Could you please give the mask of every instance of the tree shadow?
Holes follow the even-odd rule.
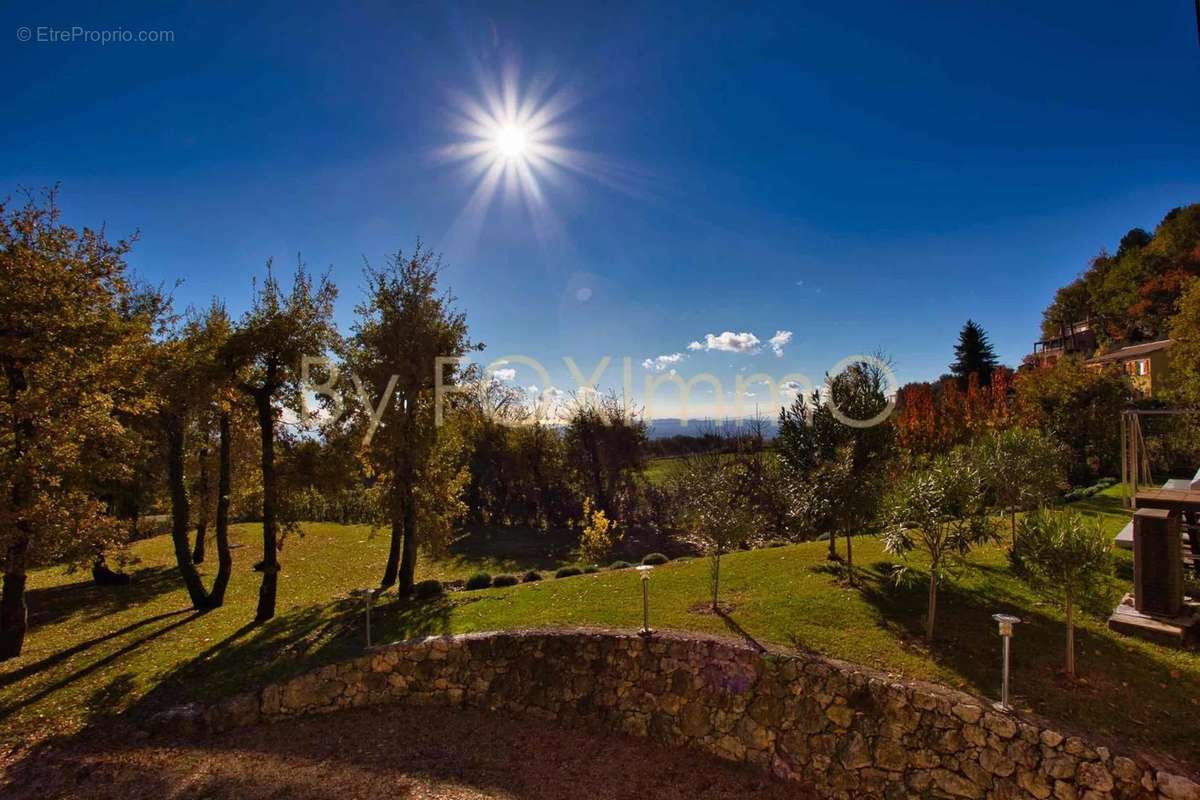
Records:
[[[79,573],[81,580],[67,584],[41,588],[31,588],[26,592],[30,628],[50,625],[78,617],[90,621],[146,603],[158,596],[183,589],[177,568],[173,566],[156,566],[143,568],[130,573],[131,583],[118,586],[98,586],[83,571]]]
[[[6,687],[51,668],[56,665],[107,641],[121,637],[138,629],[166,619],[184,614],[192,613],[192,609],[182,609],[160,614],[140,620],[125,627],[77,644],[13,671],[0,674],[0,687]],[[139,641],[143,642],[156,637],[157,633],[147,639]]]
[[[715,612],[722,620],[727,628],[743,640],[759,653],[763,653],[767,652],[767,648],[758,641],[748,632],[726,611],[718,608]]]
[[[193,613],[188,616],[161,627],[149,634],[126,644],[105,656],[70,674],[43,687],[37,691],[0,707],[0,722],[14,712],[31,705],[60,690],[70,684],[110,665],[142,646],[197,619],[201,614]],[[38,665],[31,665],[5,676],[5,686],[20,676],[28,676],[30,668]],[[155,621],[187,612],[187,610],[160,615],[150,621]],[[61,660],[64,655],[60,653],[50,658]]]
[[[962,685],[991,697],[1000,696],[1002,641],[991,615],[1002,612],[1020,617],[1012,643],[1013,688],[1019,709],[1024,704],[1037,714],[1063,723],[1078,732],[1119,742],[1132,742],[1194,761],[1200,754],[1200,719],[1188,712],[1193,685],[1183,680],[1166,653],[1157,658],[1155,648],[1099,631],[1094,624],[1106,618],[1112,607],[1079,612],[1084,625],[1074,628],[1080,681],[1068,680],[1064,674],[1066,627],[1051,603],[1031,605],[1027,596],[1018,595],[993,578],[982,590],[968,590],[952,579],[939,586],[936,638],[926,641],[924,623],[927,606],[928,573],[913,573],[913,581],[898,586],[891,578],[891,563],[880,561],[864,574],[859,591],[879,616],[880,622],[908,647],[922,653],[962,680]],[[995,566],[973,565],[967,569],[998,575],[1008,571]]]
[[[550,570],[574,560],[578,541],[577,533],[564,529],[539,530],[523,527],[481,526],[472,528],[451,544],[449,561],[460,571],[470,571],[486,564],[499,562],[507,571]]]
[[[261,624],[248,623],[165,675],[155,687],[126,711],[132,719],[140,719],[170,707],[197,701],[211,701],[310,671],[326,664],[360,655],[365,651],[365,607],[360,598],[344,598],[333,602],[302,607]],[[453,602],[444,596],[424,601],[405,599],[374,605],[371,621],[375,644],[449,632]]]

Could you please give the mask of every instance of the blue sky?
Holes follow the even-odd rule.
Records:
[[[883,349],[894,360],[900,381],[934,378],[946,369],[957,330],[969,316],[985,326],[1004,361],[1015,365],[1037,335],[1041,310],[1054,292],[1132,225],[1152,228],[1170,207],[1200,201],[1200,53],[1192,2],[1081,2],[782,4],[777,8],[691,3],[659,8],[643,3],[358,4],[352,11],[326,4],[110,4],[5,4],[0,65],[8,79],[2,105],[0,187],[62,182],[62,204],[71,222],[106,225],[112,235],[141,231],[131,262],[148,279],[184,282],[175,294],[184,305],[219,295],[240,312],[268,256],[287,267],[299,252],[314,269],[330,267],[340,288],[339,322],[348,330],[364,257],[376,262],[419,237],[447,256],[446,276],[489,358],[521,353],[545,365],[554,386],[575,385],[561,359],[570,355],[587,375],[605,354],[614,359],[599,383],[620,385],[622,357],[632,358],[635,393],[643,402],[644,359],[683,353],[674,366],[683,377],[710,371],[731,391],[738,373],[803,374],[815,380],[846,355]],[[567,167],[535,171],[540,205],[501,185],[486,213],[464,214],[478,177],[445,157],[446,146],[465,141],[456,124],[466,98],[482,100],[504,75],[516,75],[521,97],[567,98],[551,132]],[[37,29],[171,30],[173,43],[36,42]],[[689,343],[728,331],[757,336],[757,353],[688,349]],[[779,330],[793,333],[779,357],[766,341]],[[677,413],[665,388],[652,414]],[[522,385],[548,381],[514,363]],[[35,42],[16,42],[21,25],[35,31]]]

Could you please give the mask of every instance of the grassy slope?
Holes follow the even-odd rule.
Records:
[[[661,627],[693,629],[813,650],[907,676],[928,678],[994,696],[999,674],[999,641],[989,615],[1000,610],[1025,617],[1014,644],[1014,688],[1021,704],[1080,729],[1122,736],[1200,762],[1200,657],[1116,636],[1104,628],[1105,608],[1081,621],[1079,661],[1086,682],[1072,687],[1059,678],[1063,638],[1061,616],[1008,574],[1000,548],[986,548],[942,595],[939,642],[930,650],[919,637],[924,587],[895,588],[887,578],[891,562],[874,539],[861,537],[854,548],[863,588],[845,589],[828,570],[822,543],[733,554],[723,562],[723,598],[735,606],[729,619],[698,612],[706,593],[709,569],[703,559],[657,568],[651,583],[652,624]],[[71,728],[86,720],[90,709],[155,708],[197,697],[212,697],[358,651],[362,622],[348,599],[330,601],[352,588],[372,584],[382,561],[386,540],[369,538],[363,528],[314,524],[285,548],[280,618],[261,628],[242,627],[252,615],[258,576],[247,571],[254,548],[235,550],[237,570],[228,607],[201,617],[182,611],[187,604],[170,565],[167,539],[142,542],[134,548],[143,560],[139,584],[122,591],[97,590],[51,569],[33,575],[34,628],[26,657],[0,668],[0,724],[8,736],[27,733],[31,725]],[[395,639],[419,634],[572,623],[632,626],[640,625],[640,592],[636,572],[620,571],[469,593],[422,605],[383,603],[373,618],[380,638]],[[530,532],[520,536],[527,552],[502,562],[497,552],[512,551],[515,537],[484,537],[451,560],[426,564],[422,576],[460,577],[480,567],[494,571],[550,566],[555,556],[535,556],[547,543]],[[1086,501],[1115,530],[1126,520],[1112,495]],[[1116,589],[1128,584],[1129,561],[1122,556]],[[566,560],[570,546],[555,539],[556,555]],[[239,540],[255,532],[248,526],[237,529]]]

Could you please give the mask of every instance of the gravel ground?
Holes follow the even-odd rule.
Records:
[[[355,800],[447,798],[493,798],[597,800],[678,800],[738,798],[799,799],[798,790],[754,771],[686,750],[655,745],[641,739],[571,729],[549,722],[526,719],[516,720],[480,711],[393,707],[360,709],[189,740],[161,738],[134,744],[94,730],[68,742],[48,745],[20,756],[5,768],[0,795],[11,800],[31,798],[173,798],[278,798]]]

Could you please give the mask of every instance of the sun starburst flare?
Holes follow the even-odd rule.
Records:
[[[484,84],[480,96],[453,95],[451,105],[451,128],[462,138],[437,152],[441,160],[461,167],[473,189],[446,238],[460,246],[476,240],[490,208],[499,196],[519,200],[527,211],[536,235],[543,243],[562,231],[557,217],[547,200],[547,190],[563,189],[572,175],[622,190],[623,173],[612,161],[567,145],[567,138],[579,132],[571,120],[578,104],[574,94],[550,80],[536,81],[522,87],[514,69],[507,69],[498,82]]]

